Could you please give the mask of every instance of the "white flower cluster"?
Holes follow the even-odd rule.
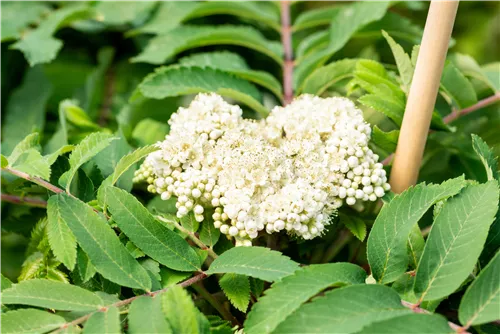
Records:
[[[205,209],[213,210],[214,226],[227,235],[234,237],[237,245],[251,245],[251,240],[257,237],[260,230],[270,233],[286,230],[290,234],[309,239],[321,235],[331,216],[344,203],[354,205],[359,201],[374,201],[383,196],[390,189],[384,169],[368,146],[371,129],[364,121],[361,112],[350,100],[343,98],[321,98],[304,94],[285,107],[275,107],[268,118],[258,122],[241,118],[242,110],[237,106],[231,105],[215,94],[199,94],[188,108],[181,108],[171,117],[169,124],[171,129],[165,140],[158,144],[162,149],[149,155],[134,177],[135,183],[147,179],[149,191],[161,194],[161,199],[168,200],[172,195],[176,197],[177,217],[183,217],[192,210],[197,221],[203,221]]]

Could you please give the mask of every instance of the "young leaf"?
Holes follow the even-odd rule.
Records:
[[[7,167],[9,163],[8,164],[8,160],[2,153],[1,158],[1,168],[3,168]]]
[[[488,180],[499,179],[498,164],[497,158],[491,148],[489,148],[482,138],[472,133],[472,142],[473,148],[476,153],[479,157],[485,168]]]
[[[402,47],[397,43],[394,40],[386,31],[382,30],[382,34],[387,41],[391,49],[396,62],[403,86],[403,90],[407,93],[409,92],[414,70],[414,67],[411,62],[410,57],[406,53]]]
[[[402,101],[394,97],[385,95],[368,94],[359,98],[357,101],[364,105],[382,113],[392,120],[399,127],[401,126],[405,109],[404,101]]]
[[[166,320],[162,310],[162,297],[160,296],[151,297],[147,296],[142,296],[133,301],[129,309],[128,320],[128,326],[129,333],[133,333],[168,334],[172,333],[170,326]]]
[[[1,282],[1,290],[3,293],[3,290],[10,288],[13,284],[11,280],[6,277],[2,274],[0,274]]]
[[[281,43],[268,40],[257,30],[248,26],[235,26],[231,25],[213,26],[208,26],[180,26],[162,35],[156,37],[150,40],[148,45],[141,54],[131,59],[134,62],[144,62],[154,64],[162,64],[171,58],[184,51],[202,46],[219,45],[235,45],[249,48],[268,56],[281,65],[283,64]]]
[[[300,91],[302,93],[308,93],[317,95],[321,95],[329,88],[336,83],[342,80],[353,76],[357,61],[356,59],[343,59],[324,66],[317,69],[310,75],[306,79]]]
[[[95,312],[86,322],[83,329],[83,334],[92,334],[96,333],[105,334],[112,334],[121,333],[120,319],[120,315],[118,309],[114,306],[110,306],[104,311]]]
[[[387,132],[385,132],[376,125],[374,125],[371,137],[371,141],[376,145],[382,149],[388,152],[395,152],[400,132],[399,130],[394,130]]]
[[[98,296],[91,292],[77,286],[45,279],[31,279],[14,285],[10,288],[2,292],[2,303],[7,304],[19,304],[59,310],[76,311],[95,310],[103,306],[103,301]]]
[[[468,327],[472,325],[478,325],[498,320],[499,316],[500,302],[500,285],[498,281],[498,277],[500,272],[500,250],[485,268],[481,271],[479,275],[468,288],[460,303],[459,312],[459,317],[460,321],[464,326]]]
[[[273,333],[288,333],[292,332],[299,333],[329,333],[333,332],[342,333],[354,333],[360,330],[364,327],[374,322],[412,313],[412,311],[402,306],[398,294],[392,289],[386,286],[373,284],[365,285],[359,284],[329,291],[322,297],[315,298],[311,303],[304,304],[277,327]]]
[[[454,103],[459,109],[463,109],[477,103],[477,97],[474,88],[470,82],[455,66],[452,62],[446,62],[441,79],[441,89],[451,98]]]
[[[61,40],[56,39],[52,37],[56,30],[70,24],[73,21],[90,18],[94,15],[87,6],[73,5],[71,6],[66,6],[53,12],[35,29],[28,32],[22,39],[11,46],[11,48],[19,50],[24,53],[24,55],[31,67],[40,63],[47,63],[54,59],[61,48],[63,44]]]
[[[246,63],[243,57],[237,54],[225,51],[221,52],[200,53],[185,57],[179,60],[180,65],[188,67],[209,67],[214,69],[218,69],[231,74],[268,89],[276,95],[277,97],[282,98],[282,89],[281,84],[277,81],[275,77],[264,71],[255,71],[250,69]]]
[[[79,245],[86,253],[98,272],[108,279],[121,285],[133,288],[139,288],[148,291],[151,286],[151,281],[145,269],[135,260],[121,243],[114,232],[104,219],[92,210],[92,208],[79,200],[64,194],[59,194],[49,198],[48,207],[55,206],[59,212],[61,217],[69,227],[76,238]]]
[[[489,228],[498,209],[499,187],[497,181],[490,181],[485,184],[471,185],[466,188],[458,195],[448,200],[440,211],[434,222],[416,272],[415,287],[415,293],[421,300],[432,300],[444,297],[452,293],[457,289],[473,270],[476,262],[480,254],[488,233]]]
[[[9,334],[19,334],[23,333],[27,334],[36,333],[44,333],[58,328],[66,323],[66,321],[63,317],[44,311],[36,309],[19,309],[0,314],[2,329],[2,333]]]
[[[58,206],[49,204],[47,208],[48,222],[46,230],[47,230],[48,240],[51,248],[56,258],[60,261],[71,271],[73,270],[76,263],[77,251],[77,242],[75,237],[61,215],[60,209]]]
[[[437,314],[422,314],[413,313],[404,315],[373,323],[365,327],[360,331],[356,333],[358,334],[382,333],[393,334],[407,333],[410,334],[420,334],[424,333],[429,334],[439,334],[450,333],[454,332],[451,330],[445,317]]]
[[[201,224],[201,230],[199,234],[199,237],[202,242],[206,245],[211,248],[213,248],[219,239],[220,235],[220,230],[216,228],[213,224],[213,220],[207,219],[205,217],[205,221]]]
[[[45,123],[46,106],[52,92],[52,87],[50,82],[44,73],[42,67],[35,67],[27,70],[22,83],[9,97],[7,105],[3,111],[5,118],[2,125],[2,153],[6,155],[11,153],[13,147],[34,131],[39,131],[43,130]]]
[[[193,302],[187,292],[181,286],[173,286],[161,295],[163,313],[170,325],[173,333],[188,333],[197,334],[199,333],[197,315],[199,312],[195,307]],[[178,311],[182,309],[182,313]]]
[[[69,158],[70,165],[70,169],[62,175],[59,181],[61,185],[65,187],[68,192],[71,185],[71,181],[79,168],[81,166],[88,161],[98,153],[108,146],[112,140],[117,139],[108,134],[96,132],[91,134],[81,141],[74,149],[71,154]]]
[[[407,245],[408,249],[410,267],[414,268],[418,268],[417,267],[425,246],[425,242],[421,232],[418,224],[415,224],[409,234],[408,239]]]
[[[219,280],[219,284],[223,291],[235,308],[243,312],[246,312],[250,299],[250,286],[249,279],[247,276],[235,274],[227,273]]]
[[[24,172],[31,176],[35,177],[39,177],[46,180],[49,180],[51,171],[50,166],[43,156],[35,149],[32,148],[25,151],[17,158],[16,162],[11,165],[12,168],[22,172]]]
[[[335,17],[342,7],[336,4],[335,6],[316,8],[318,9],[312,9],[302,13],[297,17],[292,27],[294,31],[299,31],[305,29],[312,28],[323,25],[329,25],[333,17]]]
[[[352,264],[345,263],[313,265],[298,270],[292,275],[285,277],[280,281],[273,284],[271,288],[259,300],[252,308],[245,323],[245,332],[249,334],[260,333],[269,333],[273,332],[275,328],[306,301],[323,290],[329,287],[364,283],[366,276],[365,271],[361,268]]]
[[[223,273],[231,273],[240,274],[262,279],[270,282],[278,280],[293,273],[298,268],[298,264],[287,257],[276,251],[261,247],[234,247],[224,253],[214,260],[206,274]]]
[[[232,98],[245,104],[256,111],[266,116],[269,111],[260,103],[261,97],[260,92],[251,84],[245,80],[219,70],[210,68],[190,67],[180,67],[175,65],[157,69],[156,72],[147,76],[139,86],[139,90],[145,97],[158,99],[162,99],[166,97],[179,96],[201,92],[214,92],[227,97]]]
[[[85,252],[80,248],[78,248],[77,253],[77,259],[76,266],[78,270],[78,272],[83,283],[87,282],[90,279],[96,274],[96,269],[92,263],[91,264],[90,260]]]
[[[195,252],[184,239],[158,222],[140,202],[132,195],[123,190],[113,187],[109,187],[105,189],[107,203],[115,221],[119,227],[130,239],[135,244],[146,254],[169,268],[181,271],[195,271],[200,269],[200,262],[198,257]]]
[[[353,216],[350,216],[342,214],[341,217],[341,221],[349,230],[355,237],[362,241],[365,239],[366,235],[366,224],[361,218]]]
[[[407,251],[407,242],[410,232],[413,227],[430,207],[437,202],[458,193],[465,185],[465,181],[463,177],[459,177],[445,182],[440,185],[430,184],[431,185],[420,184],[407,190],[401,194],[396,196],[392,201],[384,205],[376,219],[369,236],[367,248],[367,254],[373,277],[380,283],[389,283],[395,280],[406,271],[409,261]]]

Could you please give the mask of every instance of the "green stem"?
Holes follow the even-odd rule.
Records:
[[[237,319],[211,294],[207,291],[202,282],[200,282],[191,286],[196,291],[212,306],[217,310],[224,319],[230,321],[233,325],[237,325],[241,327],[241,325]]]

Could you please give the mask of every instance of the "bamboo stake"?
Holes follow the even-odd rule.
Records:
[[[390,183],[394,192],[399,193],[416,183],[432,116],[449,43],[458,6],[458,1],[444,1],[432,0],[425,25],[423,37],[409,94],[390,178]]]

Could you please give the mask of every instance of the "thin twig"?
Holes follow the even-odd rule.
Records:
[[[284,100],[285,105],[290,103],[293,99],[293,52],[291,36],[291,26],[290,3],[289,1],[280,1],[281,8],[281,39],[284,51],[284,69],[283,78]]]
[[[483,108],[500,101],[500,93],[497,93],[489,97],[479,101],[475,104],[467,108],[457,111],[453,111],[449,114],[443,118],[443,121],[446,125],[450,123],[461,117]],[[392,153],[386,158],[382,161],[382,165],[389,165],[393,159],[395,153]]]
[[[218,255],[209,247],[205,244],[192,232],[188,230],[174,220],[170,220],[163,217],[157,214],[156,218],[164,222],[169,224],[173,224],[178,230],[187,235],[190,239],[194,243],[201,249],[207,251],[209,256],[214,259],[218,257]]]
[[[402,300],[401,299],[401,304],[406,307],[412,310],[413,312],[418,313],[428,314],[432,314],[432,313],[420,307],[419,308],[419,304],[415,304]],[[452,322],[448,321],[449,327],[457,333],[464,334],[470,334],[467,330],[467,329]]]
[[[148,296],[152,297],[167,291],[172,287],[170,286],[163,289],[141,295],[138,295],[115,303],[102,308],[99,310],[92,312],[65,324],[61,325],[57,330],[51,333],[58,333],[67,328],[71,326],[75,326],[80,324],[88,320],[91,316],[97,312],[104,312],[108,310],[108,308],[113,306],[118,308],[131,303],[135,300],[143,296]],[[183,287],[186,287],[191,285],[208,277],[208,275],[203,272],[186,280],[176,285]]]
[[[237,319],[230,313],[228,309],[227,309],[204,287],[203,283],[201,281],[191,287],[198,292],[204,299],[218,311],[225,320],[230,321],[233,325],[237,325],[241,327],[241,325]]]
[[[28,174],[11,168],[9,167],[4,167],[6,168],[2,168],[2,170],[10,173],[24,179],[37,184],[55,193],[62,193],[65,191],[64,190],[40,178],[36,177],[32,177]]]
[[[6,194],[1,194],[1,199],[2,201],[11,203],[16,204],[23,204],[29,206],[42,208],[46,208],[47,206],[47,202],[43,200],[36,198],[28,197],[24,197]]]

